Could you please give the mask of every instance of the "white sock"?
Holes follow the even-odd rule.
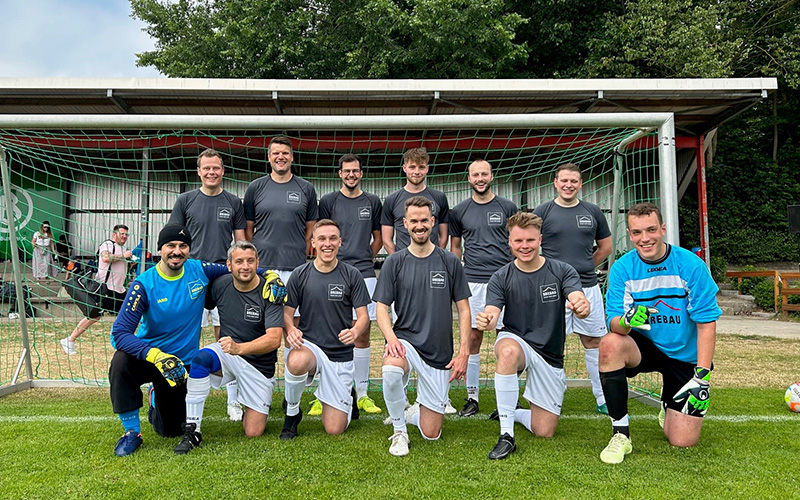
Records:
[[[600,380],[599,371],[599,348],[587,349],[585,351],[585,363],[588,374],[591,381],[592,389],[598,407],[606,403]]]
[[[354,370],[355,390],[356,388],[357,399],[367,396],[367,392],[369,384],[371,351],[370,347],[364,348],[355,347],[353,351]]]
[[[404,416],[405,404],[405,388],[403,384],[403,377],[404,373],[402,368],[395,366],[388,365],[382,367],[382,376],[384,400],[395,431],[407,432],[407,427]]]
[[[516,409],[514,412],[514,416],[515,422],[518,422],[524,426],[528,430],[533,433],[531,426],[531,409]]]
[[[480,354],[470,354],[468,358],[468,362],[466,374],[466,379],[467,397],[476,401],[479,401],[479,388],[480,366]]]
[[[299,407],[302,394],[305,388],[305,383],[307,378],[307,374],[303,373],[299,375],[293,375],[288,369],[284,369],[284,392],[287,403],[286,416],[296,416],[299,412]]]
[[[409,424],[410,424],[420,429],[420,433],[421,432],[420,423],[419,424],[420,418],[420,414],[419,412],[412,414]]]
[[[227,397],[227,404],[230,405],[236,404],[238,402],[237,393],[238,386],[235,380],[230,382],[230,383],[226,385]]]
[[[612,427],[628,427],[629,425],[629,416],[627,413],[625,416],[618,420],[611,419],[612,421]]]
[[[202,378],[189,378],[187,382],[186,409],[186,423],[196,423],[196,431],[200,432],[205,402],[209,394],[210,388],[210,377],[207,376]]]
[[[507,433],[513,437],[514,435],[514,429],[515,409],[519,394],[519,388],[518,377],[516,374],[506,375],[495,373],[495,388],[497,407],[500,423],[500,435]]]

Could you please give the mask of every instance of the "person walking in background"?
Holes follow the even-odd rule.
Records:
[[[53,257],[56,253],[53,235],[49,221],[44,221],[41,226],[39,231],[34,232],[32,239],[33,249],[33,257],[32,261],[33,275],[34,279],[38,282],[47,279],[55,278],[59,270],[53,261]]]

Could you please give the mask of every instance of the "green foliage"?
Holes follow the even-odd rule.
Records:
[[[727,279],[725,275],[727,271],[727,263],[723,257],[717,256],[712,255],[710,259],[710,269],[712,277],[716,283],[721,283]]]
[[[751,278],[760,280],[753,285],[748,293],[754,297],[754,301],[757,306],[765,309],[774,310],[774,286],[772,280],[761,278]]]
[[[746,295],[752,295],[753,289],[759,284],[766,281],[768,278],[760,277],[744,277],[739,284],[738,279],[733,281],[739,286],[737,288],[740,293]],[[741,271],[746,272],[758,271],[765,270],[762,268],[757,268],[751,265],[746,265],[741,268]],[[768,282],[772,285],[772,279]]]

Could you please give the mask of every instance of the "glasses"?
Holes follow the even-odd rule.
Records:
[[[342,174],[346,175],[355,174],[359,174],[363,171],[360,169],[355,169],[351,170],[341,170]]]
[[[51,226],[45,225],[41,227],[44,229],[50,229],[50,227]]]

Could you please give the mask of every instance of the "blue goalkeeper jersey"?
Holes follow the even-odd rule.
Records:
[[[188,258],[180,275],[176,277],[166,277],[157,265],[149,269],[132,282],[126,296],[124,305],[112,327],[111,336],[111,346],[144,360],[150,348],[154,347],[179,358],[186,364],[190,364],[199,349],[200,327],[209,282],[215,278],[229,272],[225,265],[207,263]]]
[[[632,250],[615,262],[610,271],[606,299],[606,313],[609,326],[612,318],[621,316],[633,305],[654,306],[659,312],[650,316],[649,322],[651,330],[635,330],[648,338],[663,352],[671,358],[690,363],[697,363],[697,323],[707,323],[716,321],[722,313],[716,302],[717,288],[704,262],[695,255],[683,248],[667,245],[667,252],[663,258],[655,262],[647,262],[641,259],[636,250]]]

